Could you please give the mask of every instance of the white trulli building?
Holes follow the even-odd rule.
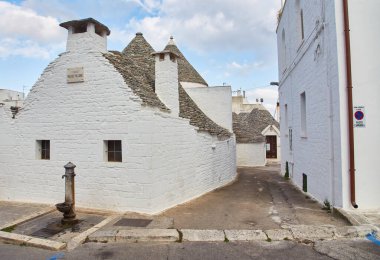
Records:
[[[191,199],[230,182],[236,177],[235,153],[235,137],[227,128],[232,129],[231,117],[231,101],[228,109],[220,110],[215,121],[226,127],[218,126],[211,118],[216,113],[212,108],[202,111],[184,89],[185,85],[200,84],[203,89],[209,89],[206,83],[190,64],[184,66],[185,60],[181,53],[167,49],[175,47],[173,42],[163,52],[155,52],[140,32],[122,52],[107,52],[107,35],[111,34],[107,27],[92,18],[67,22],[60,25],[68,30],[67,50],[48,66],[30,92],[23,107],[13,119],[4,108],[0,108],[0,200],[8,200],[55,203],[64,201],[64,182],[61,177],[64,172],[63,166],[70,161],[76,164],[76,205],[82,207],[151,213],[155,213]],[[216,88],[220,96],[227,93],[230,100],[230,90]],[[214,97],[213,102],[219,106],[219,100]]]
[[[260,103],[250,104],[245,96],[245,91],[243,91],[243,96],[239,90],[236,95],[232,97],[233,127],[233,131],[236,136],[236,150],[237,166],[251,167],[258,166],[263,166],[269,163],[278,163],[280,160],[280,130],[279,123],[275,120],[267,109]]]
[[[294,182],[320,201],[328,200],[334,206],[346,208],[357,207],[363,209],[380,208],[380,179],[379,168],[377,164],[380,141],[380,115],[379,111],[380,89],[379,78],[380,58],[378,45],[380,41],[380,20],[378,16],[380,0],[287,0],[283,7],[277,31],[279,62],[279,91],[281,112],[282,171],[285,172],[285,163],[289,163],[290,175]]]

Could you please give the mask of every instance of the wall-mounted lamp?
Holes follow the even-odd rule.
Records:
[[[279,83],[277,82],[270,82],[270,85],[273,86],[279,86]]]

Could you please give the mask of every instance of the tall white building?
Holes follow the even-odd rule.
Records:
[[[281,10],[277,31],[279,71],[279,90],[281,113],[282,173],[288,161],[290,176],[294,182],[320,201],[327,200],[335,206],[348,209],[358,207],[362,209],[380,208],[380,175],[377,163],[380,141],[380,114],[379,110],[380,90],[379,76],[380,64],[379,44],[380,40],[380,20],[378,16],[380,1],[376,0],[287,0]]]

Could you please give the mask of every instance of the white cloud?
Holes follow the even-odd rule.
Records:
[[[24,0],[21,4],[21,8],[32,10],[40,15],[53,17],[61,21],[65,21],[78,18],[74,11],[78,9],[73,7],[73,1],[69,2],[70,1],[63,2],[59,0]],[[84,0],[80,1],[83,2]]]
[[[236,61],[234,61],[226,65],[227,70],[230,75],[233,74],[234,74],[238,76],[246,76],[252,74],[254,70],[263,67],[264,63],[262,62],[254,62],[250,63],[244,62],[245,63],[240,63]]]
[[[271,113],[273,116],[276,106],[276,105],[278,98],[278,87],[276,86],[269,86],[267,87],[261,87],[246,91],[246,96],[250,103],[254,103],[257,99],[263,98],[264,101],[263,104]]]
[[[140,6],[146,11],[151,14],[158,10],[161,5],[161,2],[156,0],[122,0],[125,2],[134,2],[138,4]]]
[[[33,10],[22,7],[5,2],[0,1],[0,36],[3,37],[26,38],[41,43],[61,42],[65,37],[64,28],[62,31],[58,22],[55,18],[48,16],[38,16]]]
[[[51,59],[58,51],[64,49],[64,44],[56,44],[47,46],[43,46],[34,41],[28,40],[21,40],[10,38],[0,39],[0,58],[6,58],[12,56],[19,56],[31,58]]]
[[[244,0],[207,0],[209,1],[199,0],[186,1],[180,0],[164,0],[161,5],[158,1],[153,1],[155,8],[159,8],[158,16],[131,20],[127,27],[128,30],[142,31],[146,35],[156,39],[156,44],[162,48],[166,43],[170,35],[174,35],[180,45],[195,49],[201,52],[218,51],[236,51],[247,50],[255,52],[262,56],[275,55],[273,52],[262,52],[272,45],[275,50],[275,41],[273,40],[276,26],[276,13],[280,6],[280,2],[276,0],[252,0],[248,1]]]
[[[49,16],[41,16],[35,13],[33,10],[15,5],[6,2],[0,1],[0,57],[5,58],[11,56],[18,56],[38,58],[48,59],[55,54],[57,50],[63,49],[62,44],[66,36],[65,30],[60,28],[57,20]]]

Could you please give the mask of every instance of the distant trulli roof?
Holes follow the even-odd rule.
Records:
[[[124,52],[113,51],[103,54],[108,60],[122,76],[127,85],[131,88],[134,93],[141,98],[143,104],[161,109],[166,111],[170,110],[165,105],[158,97],[154,91],[154,78],[155,74],[154,67],[155,60],[151,57],[154,50],[151,46],[145,39],[141,33],[137,33],[135,38],[131,42],[123,51]],[[212,135],[216,135],[221,138],[225,137],[229,137],[233,134],[226,129],[220,126],[207,117],[186,92],[179,83],[179,116],[190,120],[190,124],[199,128],[200,131],[207,131]]]
[[[240,114],[233,113],[233,130],[236,136],[237,143],[252,143],[265,142],[265,137],[260,133],[269,125],[275,125],[279,130],[279,124],[266,109],[259,109],[255,108],[249,113],[238,113]]]
[[[171,38],[170,36],[170,40],[164,50],[168,50],[171,51],[179,56],[178,63],[178,73],[179,81],[182,82],[188,82],[204,84],[204,85],[208,86],[207,82],[202,78],[202,77],[195,69],[187,60],[182,53],[178,48],[175,43],[172,36]]]

